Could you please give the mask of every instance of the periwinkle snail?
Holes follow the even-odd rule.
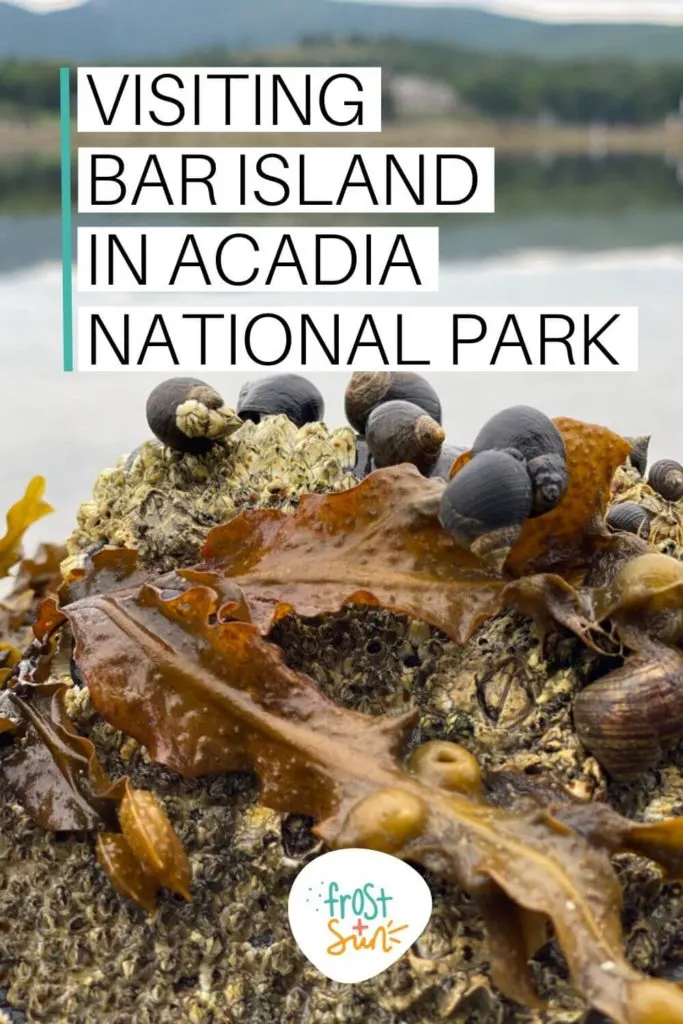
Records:
[[[325,409],[323,397],[318,389],[307,379],[295,374],[281,374],[270,377],[264,377],[244,385],[239,392],[237,408],[237,413],[241,419],[258,423],[263,416],[285,415],[300,428],[306,423],[322,421]]]
[[[635,534],[644,538],[648,537],[651,517],[647,510],[637,503],[632,501],[626,501],[612,507],[606,517],[607,524],[612,530],[631,533]]]
[[[611,620],[617,624],[624,640],[627,630],[632,638],[634,629],[654,640],[674,644],[683,638],[683,563],[674,558],[652,550],[629,560],[618,570],[610,584],[594,591],[592,596],[593,612],[596,621]]]
[[[162,444],[179,452],[194,454],[203,454],[210,450],[216,439],[234,432],[240,427],[241,421],[232,409],[226,407],[220,395],[203,381],[185,377],[174,377],[163,382],[153,389],[148,398],[146,412],[149,427]]]
[[[371,412],[382,403],[399,400],[410,402],[418,406],[440,425],[442,418],[442,411],[440,399],[431,385],[419,375],[411,372],[368,371],[353,373],[345,392],[345,414],[350,425],[361,435],[365,435],[367,421]]]
[[[649,651],[630,657],[623,666],[586,687],[576,698],[573,711],[574,723],[578,739],[614,779],[628,778],[656,765],[683,734],[683,657],[678,650],[653,645]]]
[[[453,465],[458,458],[467,449],[461,448],[444,442],[441,448],[438,458],[436,462],[431,469],[429,475],[432,477],[439,477],[448,480]]]
[[[375,465],[380,468],[412,462],[425,476],[436,465],[445,436],[443,428],[420,407],[409,402],[396,400],[378,405],[371,413],[367,420],[365,439]]]
[[[451,479],[443,494],[439,514],[439,522],[460,547],[469,550],[497,570],[501,570],[509,552],[519,537],[524,523],[531,513],[533,498],[532,483],[524,461],[505,451],[490,450],[479,453]]]
[[[683,495],[683,466],[673,460],[665,459],[654,463],[649,471],[648,482],[650,487],[666,500],[673,502],[678,501]]]
[[[482,427],[472,447],[473,457],[487,450],[507,451],[524,460],[533,486],[533,499],[530,517],[539,516],[553,509],[562,500],[568,485],[568,477],[565,446],[560,432],[550,419],[538,410],[527,406],[520,405],[506,409],[495,415]]]
[[[629,437],[624,439],[632,445],[632,449],[628,457],[629,461],[634,468],[644,477],[647,467],[649,448],[651,437],[648,435],[637,437]]]

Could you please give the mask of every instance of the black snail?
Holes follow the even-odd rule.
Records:
[[[647,538],[649,534],[651,514],[640,505],[632,501],[626,501],[612,507],[606,517],[607,524],[612,530],[632,533],[642,537]]]
[[[665,459],[654,463],[649,471],[648,482],[650,487],[666,500],[671,502],[678,501],[683,495],[683,466],[673,460]]]
[[[228,435],[238,429],[241,423],[234,411],[226,407],[220,395],[203,381],[186,377],[174,377],[163,382],[153,389],[147,400],[146,414],[149,427],[162,444],[182,453],[201,454],[207,452],[219,437]]]
[[[644,477],[647,467],[649,448],[651,437],[647,436],[625,438],[626,441],[633,446],[628,458],[632,466]]]
[[[369,371],[353,373],[347,387],[345,394],[345,414],[350,425],[361,435],[366,434],[366,423],[371,412],[382,403],[399,400],[410,402],[418,406],[440,425],[442,418],[442,407],[437,393],[427,381],[417,374],[408,372]]]
[[[521,405],[508,408],[495,415],[482,427],[472,447],[473,457],[487,450],[500,450],[519,455],[525,462],[533,487],[532,517],[544,514],[554,508],[562,500],[568,485],[568,475],[564,442],[558,429],[548,417],[536,409]]]
[[[479,453],[458,472],[448,484],[443,494],[439,515],[439,522],[460,547],[469,550],[497,570],[501,569],[510,550],[519,537],[523,525],[532,510],[533,493],[531,480],[524,461],[505,451],[490,450]]]
[[[307,379],[295,374],[281,374],[270,377],[264,377],[244,385],[239,392],[237,408],[237,412],[241,419],[259,423],[262,416],[285,415],[299,427],[307,423],[322,421],[325,409],[323,397],[318,389]]]
[[[438,461],[445,435],[443,428],[420,407],[409,402],[396,400],[381,404],[373,410],[367,420],[365,439],[375,465],[380,468],[405,463],[412,463],[426,476]]]
[[[429,474],[432,477],[441,477],[448,480],[453,465],[458,458],[467,449],[461,448],[444,442],[441,448],[438,458],[431,470]]]

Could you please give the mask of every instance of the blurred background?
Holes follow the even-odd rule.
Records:
[[[440,374],[430,377],[444,399],[449,440],[467,445],[488,415],[507,405],[526,401],[554,416],[567,415],[602,423],[628,435],[651,433],[653,457],[683,458],[683,418],[680,398],[683,307],[683,26],[646,24],[552,23],[491,13],[490,4],[366,3],[355,0],[95,0],[42,14],[0,0],[0,327],[2,399],[0,403],[0,510],[19,498],[33,473],[47,476],[47,497],[58,511],[32,529],[27,546],[44,539],[61,540],[71,529],[78,504],[88,497],[96,474],[147,437],[143,403],[159,377],[148,374],[63,374],[61,367],[58,75],[59,64],[300,65],[380,65],[384,73],[384,132],[375,136],[190,136],[187,144],[448,146],[495,145],[497,152],[497,213],[488,216],[454,215],[442,218],[374,218],[374,223],[437,223],[441,233],[441,291],[415,300],[430,305],[639,305],[641,312],[641,371],[637,374]],[[326,397],[329,424],[341,424],[346,373],[329,373],[315,380]],[[79,144],[183,144],[177,136],[78,136]],[[194,218],[192,223],[330,223],[322,218]],[[235,399],[244,375],[208,375],[228,402]],[[287,296],[229,296],[227,303],[286,304]],[[321,295],[305,302],[367,304],[362,296]],[[555,0],[537,0],[529,6],[541,16],[552,14]],[[646,18],[648,5],[626,0],[623,11]],[[496,11],[525,9],[522,0],[497,0]],[[74,217],[74,226],[97,221]],[[620,2],[609,0],[612,18]]]

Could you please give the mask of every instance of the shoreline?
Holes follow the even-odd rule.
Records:
[[[482,121],[455,121],[448,119],[390,122],[381,133],[293,133],[289,134],[277,133],[179,133],[77,134],[73,128],[73,145],[86,146],[192,146],[271,147],[336,146],[359,147],[382,146],[494,146],[499,153],[544,155],[550,153],[573,155],[643,155],[662,156],[683,155],[683,120],[657,125],[620,127],[507,124]],[[34,158],[58,161],[60,126],[57,117],[28,121],[0,119],[0,165],[7,165]]]

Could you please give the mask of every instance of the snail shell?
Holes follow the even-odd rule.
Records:
[[[651,438],[649,435],[635,438],[630,437],[624,439],[633,446],[628,458],[632,466],[644,477],[646,471],[648,458],[649,446]]]
[[[377,468],[412,462],[425,476],[438,461],[445,435],[442,427],[418,406],[406,401],[397,400],[380,404],[371,412],[366,425],[366,443]]]
[[[293,374],[281,374],[247,383],[241,389],[238,396],[237,412],[241,419],[259,423],[262,416],[285,415],[298,427],[302,427],[305,423],[322,421],[325,409],[323,397],[318,389],[306,378]]]
[[[355,438],[356,452],[355,464],[349,468],[357,479],[362,480],[375,469],[371,453],[364,438],[358,436]]]
[[[147,400],[146,414],[149,427],[163,445],[183,453],[201,454],[207,452],[219,436],[226,436],[239,428],[241,422],[234,412],[226,407],[220,395],[212,388],[201,380],[185,377],[174,377],[163,382],[153,389]]]
[[[513,453],[519,453],[526,463],[533,486],[533,502],[531,516],[541,515],[553,509],[563,498],[568,486],[568,476],[565,445],[559,430],[547,416],[534,408],[520,405],[508,408],[495,415],[482,427],[472,447],[472,454],[476,455],[487,450],[509,450]]]
[[[458,447],[445,443],[442,447],[437,461],[431,470],[429,475],[432,477],[440,477],[446,480],[450,479],[450,472],[454,463],[457,459],[466,449]]]
[[[523,525],[531,512],[533,496],[531,481],[524,462],[507,452],[492,450],[479,453],[451,479],[444,492],[439,513],[439,520],[444,529],[453,537],[457,545],[470,551],[500,572],[511,548],[519,537]]]
[[[368,371],[352,373],[345,395],[345,413],[348,421],[358,433],[365,434],[367,421],[370,414],[381,403],[398,400],[410,402],[418,406],[440,425],[442,421],[442,410],[439,398],[433,387],[418,374],[406,372]]]
[[[683,658],[678,651],[653,645],[651,651],[630,657],[625,664],[583,690],[576,698],[573,713],[575,729],[581,742],[609,774],[618,779],[627,778],[656,765],[671,747],[683,736]]]
[[[674,502],[683,497],[683,466],[673,460],[660,460],[651,467],[648,479],[649,486],[668,501]]]
[[[645,538],[649,536],[650,515],[642,506],[632,501],[626,501],[611,508],[606,518],[607,525],[613,530],[632,533]]]
[[[630,630],[628,644],[633,647],[636,641],[632,634],[634,628],[641,634],[664,643],[677,643],[683,635],[683,563],[668,555],[652,551],[629,560],[620,567],[610,584],[593,592],[592,599],[594,617],[597,622],[610,618],[618,624],[622,639],[626,639],[626,630]]]

